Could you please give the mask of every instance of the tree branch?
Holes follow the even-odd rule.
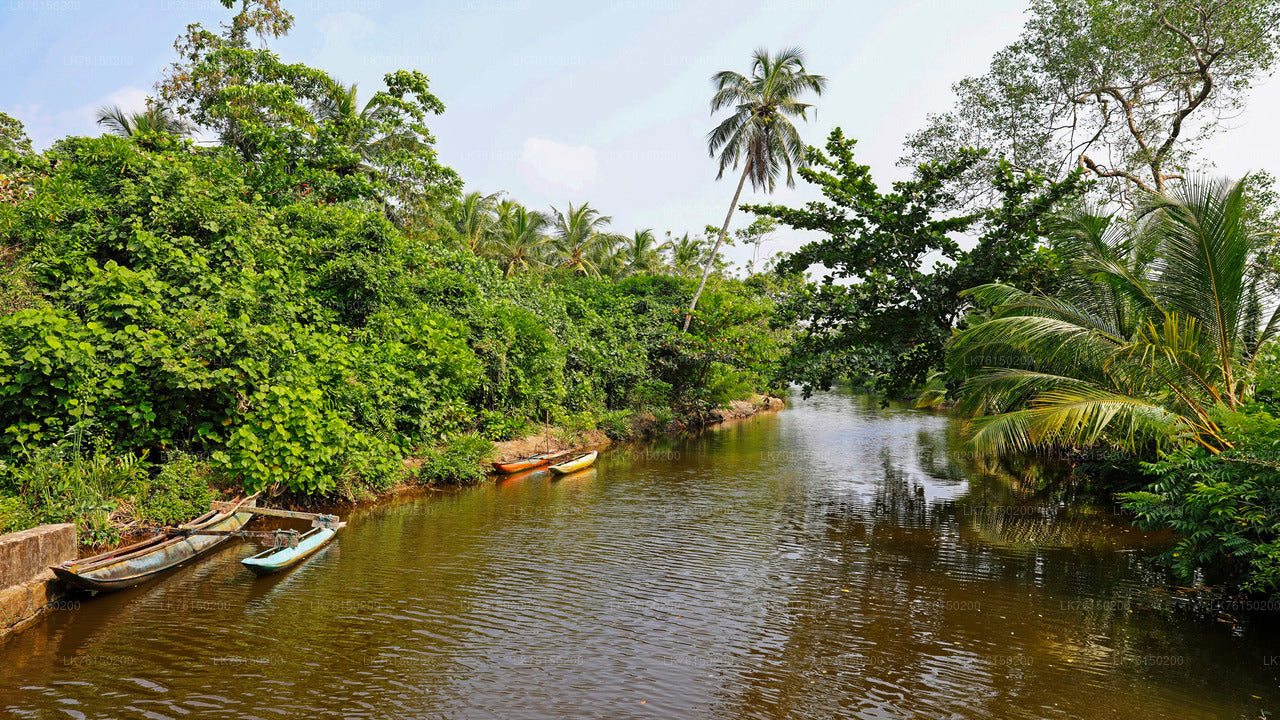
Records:
[[[1151,187],[1147,184],[1138,176],[1126,171],[1120,170],[1108,169],[1099,165],[1086,155],[1082,154],[1079,157],[1080,166],[1087,169],[1100,177],[1123,178],[1128,180],[1148,192],[1152,192]]]

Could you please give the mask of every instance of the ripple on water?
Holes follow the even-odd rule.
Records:
[[[1046,503],[1017,501],[1000,476],[973,472],[952,449],[948,419],[831,394],[641,453],[604,454],[594,470],[555,481],[541,475],[411,500],[358,514],[334,544],[291,573],[256,580],[238,566],[253,548],[234,545],[159,582],[89,601],[77,612],[57,612],[0,647],[0,705],[15,717],[68,716],[445,718],[654,717],[755,718],[1129,718],[1140,707],[1144,718],[1252,717],[1276,703],[1276,670],[1258,662],[1270,646],[1265,633],[1192,619],[1152,600],[1151,583],[1161,579],[1142,559],[1141,536]]]

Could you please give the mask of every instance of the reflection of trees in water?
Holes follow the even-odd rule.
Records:
[[[959,501],[927,501],[924,482],[883,453],[881,478],[867,501],[830,496],[809,499],[802,524],[811,535],[793,541],[806,548],[801,567],[785,567],[787,601],[767,608],[752,654],[735,662],[739,678],[721,710],[730,717],[928,716],[1009,717],[1013,707],[1051,707],[1114,716],[1128,716],[1136,696],[1172,703],[1190,688],[1225,703],[1232,648],[1217,626],[1190,623],[1169,609],[1173,604],[1140,556],[1114,549],[1131,544],[1102,512],[1077,513],[1060,504],[1011,500],[1018,495],[1006,485],[1001,493],[979,483]],[[1082,692],[1085,677],[1099,677],[1096,696]],[[1173,716],[1157,707],[1153,716]]]

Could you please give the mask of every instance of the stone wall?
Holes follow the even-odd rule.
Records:
[[[62,597],[66,590],[48,568],[77,557],[77,536],[74,524],[56,524],[39,526],[22,532],[0,535],[0,635],[5,633],[39,614],[46,606]]]

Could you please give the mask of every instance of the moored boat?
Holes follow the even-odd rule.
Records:
[[[543,453],[520,458],[513,460],[491,463],[497,473],[508,474],[542,467],[547,465],[562,453]]]
[[[559,475],[564,475],[584,469],[591,466],[596,460],[598,456],[598,451],[589,451],[572,457],[560,463],[553,465],[548,468],[551,473]]]
[[[252,518],[252,513],[239,509],[253,506],[257,500],[250,498],[236,504],[227,511],[212,510],[190,522],[141,542],[86,558],[66,562],[51,568],[55,575],[71,584],[84,589],[102,592],[119,590],[135,586],[208,552],[227,540]]]
[[[327,545],[345,523],[337,523],[333,525],[318,526],[297,538],[296,543],[292,542],[277,546],[242,560],[243,565],[257,575],[264,576],[281,571],[301,562]]]

